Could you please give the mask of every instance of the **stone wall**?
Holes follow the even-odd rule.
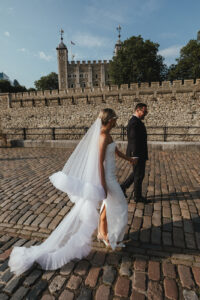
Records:
[[[195,83],[191,80],[179,81],[170,82],[166,81],[161,83],[156,82],[148,83],[126,85],[116,86],[106,86],[103,88],[98,87],[90,88],[68,89],[64,91],[42,91],[26,93],[8,94],[0,94],[0,112],[1,128],[4,133],[15,132],[12,128],[21,128],[66,127],[89,126],[95,120],[101,108],[108,107],[114,108],[119,117],[118,121],[118,125],[127,125],[127,121],[131,116],[135,105],[139,102],[147,103],[149,112],[145,122],[147,126],[188,126],[189,129],[179,129],[181,133],[187,134],[188,130],[191,133],[200,133],[199,129],[189,127],[200,127],[200,78]],[[162,131],[161,129],[151,129],[158,133]],[[196,136],[193,140],[199,140],[200,136]],[[172,127],[171,134],[175,130]]]

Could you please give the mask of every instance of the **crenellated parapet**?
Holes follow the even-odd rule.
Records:
[[[178,94],[187,93],[193,93],[194,97],[196,92],[200,92],[200,79],[198,79],[194,82],[193,80],[186,80],[183,82],[179,80],[171,82],[169,81],[158,82],[144,83],[139,84],[137,83],[128,84],[116,85],[111,85],[102,87],[100,86],[96,87],[74,88],[69,88],[61,91],[57,90],[53,90],[35,91],[15,93],[5,94],[0,94],[0,103],[1,107],[5,107],[12,106],[12,101],[18,101],[37,100],[54,99],[72,97],[72,96],[77,98],[89,95],[94,97],[103,94],[110,96],[113,94],[118,94],[122,96],[127,94],[128,95],[134,95],[138,97],[147,94],[152,95],[156,98],[159,94],[160,95],[168,94],[174,97]]]
[[[102,64],[106,64],[104,65],[110,64],[111,60],[94,60],[90,61],[92,60],[84,61],[85,60],[81,61],[75,61],[71,60],[73,61],[68,61],[68,64],[71,65],[91,65]]]

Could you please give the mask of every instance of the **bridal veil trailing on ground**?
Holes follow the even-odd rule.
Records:
[[[68,194],[71,201],[75,204],[69,213],[65,217],[57,227],[43,243],[37,246],[31,246],[30,248],[22,247],[14,247],[10,255],[9,264],[11,271],[17,275],[21,274],[31,267],[34,262],[39,263],[44,270],[51,270],[59,268],[74,258],[81,258],[89,254],[91,247],[91,237],[98,224],[98,214],[97,209],[99,202],[105,198],[105,193],[101,184],[99,168],[99,139],[101,127],[101,118],[97,119],[79,143],[62,170],[50,176],[50,180],[56,188]]]

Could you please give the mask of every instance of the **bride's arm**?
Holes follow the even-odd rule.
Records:
[[[123,153],[116,147],[115,151],[118,156],[128,161],[133,164],[136,164],[138,159],[136,158],[131,158],[127,156]]]
[[[101,183],[104,189],[106,195],[107,197],[107,188],[105,178],[105,172],[103,163],[105,158],[105,154],[108,143],[106,135],[100,135],[99,149],[100,155],[100,173]]]

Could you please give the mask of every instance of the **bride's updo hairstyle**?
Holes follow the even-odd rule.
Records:
[[[114,110],[110,108],[104,108],[106,109],[102,109],[99,114],[99,118],[101,119],[102,123],[102,125],[106,126],[111,119],[117,119],[117,116]]]

